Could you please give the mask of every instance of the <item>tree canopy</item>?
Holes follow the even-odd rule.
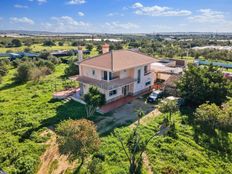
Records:
[[[215,103],[219,105],[225,101],[227,96],[232,94],[231,93],[230,88],[231,84],[228,80],[223,77],[223,73],[218,69],[212,66],[207,66],[201,67],[199,66],[189,65],[187,69],[185,70],[183,75],[180,80],[177,84],[177,87],[180,94],[186,101],[188,103],[194,106],[197,106],[202,104],[208,101],[211,103]]]
[[[213,131],[216,129],[222,130],[225,131],[232,131],[232,127],[231,129],[232,123],[232,99],[231,99],[228,101],[220,107],[213,103],[211,104],[206,103],[199,106],[197,109],[195,114],[196,122],[208,127]]]
[[[84,119],[79,119],[81,120],[68,120],[64,121],[57,126],[56,131],[58,135],[58,142],[60,146],[60,149],[62,153],[67,154],[73,159],[78,159],[78,158],[82,160],[82,164],[84,162],[84,158],[90,154],[92,154],[98,150],[99,149],[100,141],[99,137],[97,133],[95,124],[92,122],[88,120]]]

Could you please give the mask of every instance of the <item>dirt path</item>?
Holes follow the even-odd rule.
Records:
[[[148,114],[146,115],[142,118],[141,117],[140,123],[141,125],[145,125],[145,124],[149,123],[149,121],[155,117],[159,116],[161,113],[157,110],[159,109],[156,109],[154,110]],[[150,164],[149,159],[145,151],[143,154],[143,164],[148,174],[153,174],[152,168]],[[134,128],[136,126],[136,122],[132,124],[131,123],[130,128]]]
[[[59,151],[58,145],[56,141],[56,135],[53,131],[49,129],[43,133],[44,135],[48,133],[51,134],[51,138],[46,143],[48,146],[46,150],[42,156],[40,158],[41,162],[40,167],[37,173],[38,174],[64,174],[67,169],[70,170],[74,169],[75,166],[76,168],[75,162],[73,163],[69,163],[68,158],[67,156],[63,155],[60,154]]]
[[[154,109],[154,110],[146,115],[140,119],[140,124],[143,125],[147,125],[145,124],[149,123],[150,120],[157,116],[161,114],[158,109]],[[134,122],[134,123],[130,125],[130,128],[134,128],[137,123],[138,122]]]
[[[151,168],[150,164],[147,154],[145,153],[147,152],[143,153],[143,163],[146,170],[148,174],[153,174],[152,167]]]

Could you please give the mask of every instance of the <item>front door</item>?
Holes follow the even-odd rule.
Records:
[[[122,93],[125,97],[126,96],[129,94],[129,85],[125,85],[127,86],[122,87]]]

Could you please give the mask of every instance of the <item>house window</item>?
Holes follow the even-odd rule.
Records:
[[[148,66],[146,66],[148,65],[144,66],[144,74],[147,74],[148,72]]]
[[[95,70],[92,70],[92,75],[95,76]]]
[[[147,86],[151,85],[151,81],[149,81],[144,84]]]
[[[113,79],[112,74],[112,72],[109,72],[109,80],[112,80]]]
[[[108,75],[107,71],[104,71],[104,75],[103,79],[106,80],[107,80],[107,73]]]
[[[137,76],[137,83],[139,84],[141,81],[141,70],[139,68]]]
[[[111,90],[113,91],[109,91],[109,96],[112,96],[117,94],[117,90]]]

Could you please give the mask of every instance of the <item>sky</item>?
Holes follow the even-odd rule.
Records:
[[[39,31],[62,32],[78,32],[111,33],[142,33],[165,32],[232,32],[232,0],[0,0],[0,30],[26,30]]]

